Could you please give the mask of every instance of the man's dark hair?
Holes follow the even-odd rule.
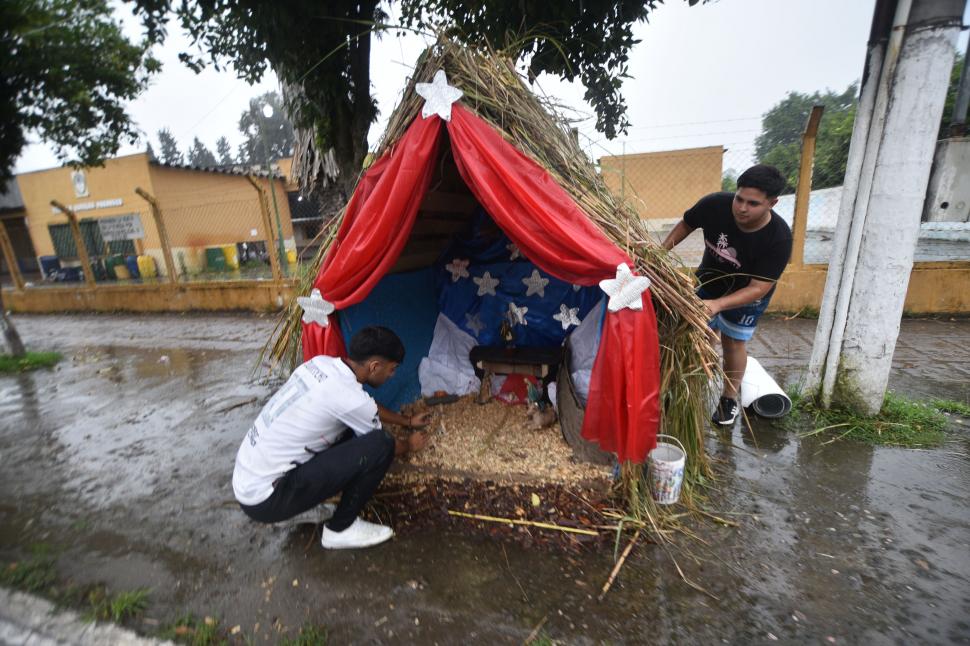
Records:
[[[374,357],[378,357],[399,364],[403,361],[405,354],[405,348],[399,337],[391,330],[385,327],[377,326],[370,326],[362,329],[355,334],[351,340],[348,355],[350,359],[356,362],[362,362]]]
[[[785,188],[787,181],[778,169],[773,166],[760,164],[751,167],[742,173],[737,179],[737,184],[738,188],[755,188],[763,191],[769,199],[778,197]]]

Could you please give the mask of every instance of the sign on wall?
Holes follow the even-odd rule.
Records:
[[[87,197],[89,194],[86,180],[86,176],[83,170],[76,170],[71,173],[71,179],[74,191],[76,197]]]
[[[120,216],[103,218],[97,220],[101,235],[104,241],[109,242],[114,241],[139,239],[144,237],[144,231],[139,214],[128,214]]]

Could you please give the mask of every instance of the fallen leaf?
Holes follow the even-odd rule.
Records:
[[[215,619],[207,615],[204,619],[204,623],[208,626],[215,626],[217,622]]]
[[[540,497],[535,493],[532,493],[531,498],[532,506],[535,507],[539,507],[541,503]]]
[[[294,587],[298,587],[299,583],[298,579],[294,579],[292,582],[292,586]]]
[[[230,631],[230,634],[235,635],[241,632],[241,626],[239,625],[235,625],[237,626],[232,627]]]

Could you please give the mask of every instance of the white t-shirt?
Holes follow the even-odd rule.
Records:
[[[259,504],[269,498],[273,491],[272,483],[295,466],[311,459],[313,455],[328,448],[349,428],[358,435],[381,429],[377,405],[373,398],[365,392],[349,367],[339,358],[318,356],[298,367],[283,386],[265,405],[244,439],[237,454],[232,483],[235,496],[240,503],[247,505]]]

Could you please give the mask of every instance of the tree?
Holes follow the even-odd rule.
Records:
[[[195,136],[192,146],[187,152],[188,163],[194,166],[209,167],[217,165],[216,158],[208,148]]]
[[[239,131],[245,138],[240,147],[240,163],[260,165],[293,155],[293,128],[283,109],[282,100],[277,92],[269,92],[250,100],[248,109],[242,113],[238,125]],[[267,118],[263,112],[266,105],[272,109],[272,115]]]
[[[763,116],[762,131],[756,141],[756,157],[760,162],[776,166],[788,180],[785,193],[795,192],[799,170],[802,133],[813,105],[823,105],[825,108],[817,136],[812,188],[816,189],[842,185],[845,175],[849,148],[857,105],[857,84],[851,84],[841,95],[831,92],[807,94],[791,92]],[[947,138],[963,66],[963,59],[958,59],[952,69],[939,137]]]
[[[179,150],[177,142],[171,132],[167,128],[163,128],[158,131],[158,136],[161,154],[161,158],[162,162],[168,164],[179,165],[183,163],[183,159],[182,154]]]
[[[197,70],[209,61],[218,67],[228,60],[241,78],[254,84],[271,64],[286,90],[288,112],[296,129],[313,129],[314,147],[322,154],[332,148],[339,170],[340,191],[348,193],[356,179],[367,151],[367,133],[378,112],[370,90],[370,34],[389,29],[378,0],[334,0],[325,4],[309,0],[273,3],[250,0],[130,0],[154,41],[163,40],[169,13],[174,11],[202,53],[179,55],[186,64]],[[632,25],[643,20],[662,0],[586,0],[582,2],[549,2],[545,0],[490,0],[476,3],[473,11],[464,0],[399,0],[405,26],[427,30],[446,29],[449,38],[476,45],[488,43],[528,63],[531,76],[546,72],[583,82],[597,115],[597,127],[610,138],[626,130],[625,106],[620,90],[627,68],[628,53],[636,41],[632,34]],[[692,6],[700,0],[685,0]]]
[[[225,136],[221,136],[217,141],[216,145],[219,158],[218,162],[220,165],[227,166],[232,165],[234,161],[232,156],[230,144]]]
[[[763,116],[762,131],[755,141],[755,152],[758,162],[776,166],[788,180],[785,193],[794,192],[798,177],[801,149],[801,139],[809,113],[814,105],[821,105],[825,107],[816,141],[816,157],[813,178],[813,189],[842,185],[857,100],[857,86],[854,82],[843,92],[838,94],[829,90],[824,93],[817,92],[810,94],[791,92]]]
[[[0,58],[3,70],[0,74],[0,181],[8,179],[30,133],[53,146],[59,160],[79,166],[96,166],[115,153],[123,142],[136,143],[139,132],[124,107],[147,87],[149,77],[160,69],[159,62],[148,53],[148,43],[133,43],[123,35],[120,25],[113,20],[107,0],[17,0],[0,3]]]
[[[146,153],[150,161],[156,161],[157,157],[152,146],[150,142],[147,145]]]

